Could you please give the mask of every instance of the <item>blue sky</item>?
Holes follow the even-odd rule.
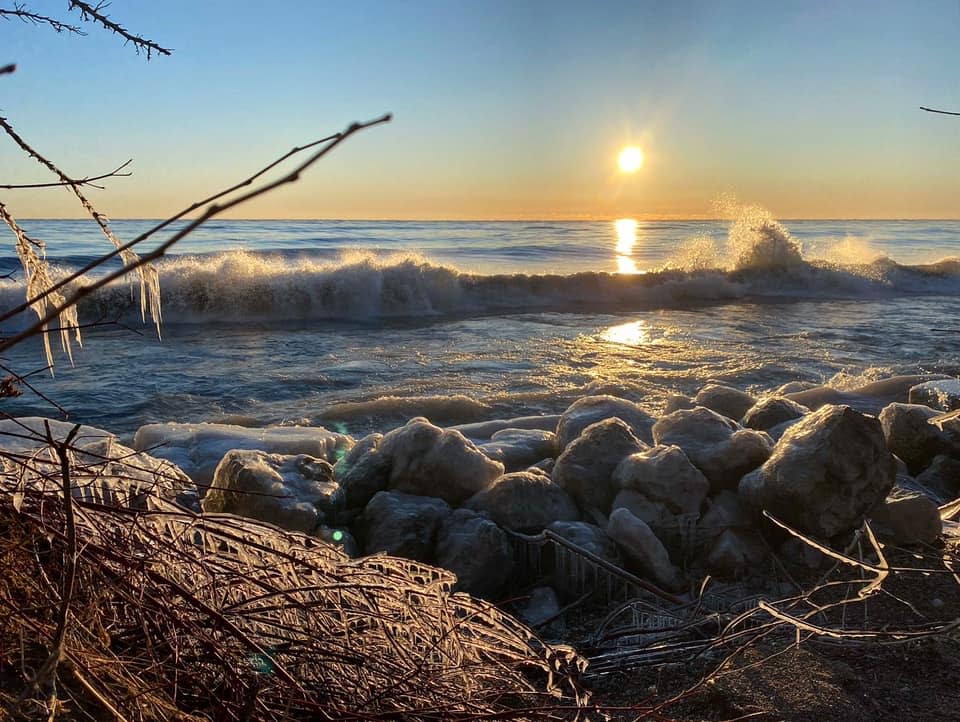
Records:
[[[71,37],[15,22],[0,22],[0,63],[18,62],[18,73],[0,79],[2,113],[40,149],[76,175],[99,172],[133,156],[135,177],[116,180],[93,199],[115,217],[161,216],[256,169],[290,147],[389,110],[395,122],[353,138],[298,185],[240,210],[236,216],[341,218],[696,217],[711,214],[711,200],[723,192],[770,207],[780,217],[960,217],[960,120],[920,112],[920,104],[960,109],[960,1],[885,2],[412,2],[276,2],[267,15],[261,3],[116,0],[107,10],[115,20],[174,49],[174,55],[147,61],[110,35],[91,28],[88,37]],[[18,193],[3,198],[21,216],[78,216],[66,192]],[[10,142],[2,142],[0,165],[13,182],[42,178]],[[640,172],[627,177],[616,170],[616,153],[627,143],[640,144],[648,159]],[[35,8],[63,14],[61,3],[36,1]]]

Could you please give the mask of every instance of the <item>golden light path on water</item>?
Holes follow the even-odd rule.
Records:
[[[599,335],[603,340],[619,344],[631,346],[639,346],[647,344],[651,341],[650,334],[647,328],[645,320],[639,320],[608,327]]]
[[[617,272],[623,274],[636,274],[641,272],[637,267],[636,262],[631,258],[634,246],[637,241],[637,232],[638,224],[636,220],[631,218],[622,218],[615,221],[614,225],[616,233],[616,254]]]

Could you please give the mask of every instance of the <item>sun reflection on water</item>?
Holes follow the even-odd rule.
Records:
[[[636,274],[641,272],[637,267],[636,262],[631,258],[637,239],[637,231],[638,225],[636,220],[631,218],[622,218],[615,221],[614,225],[617,239],[615,250],[616,254],[617,272],[623,274]]]
[[[599,334],[602,340],[629,346],[639,346],[647,344],[651,342],[650,334],[647,328],[644,320],[639,320],[609,327]]]

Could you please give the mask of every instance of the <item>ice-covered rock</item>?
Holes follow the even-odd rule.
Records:
[[[72,479],[77,497],[100,503],[115,504],[142,509],[147,507],[146,496],[151,494],[176,503],[191,511],[200,512],[200,502],[197,486],[186,474],[170,461],[163,459],[157,459],[144,452],[138,452],[121,444],[112,437],[87,437],[92,440],[74,442],[77,449]]]
[[[611,513],[606,533],[617,545],[632,571],[640,575],[651,579],[657,584],[669,590],[679,589],[683,584],[683,578],[678,569],[671,563],[668,551],[648,525],[625,508],[618,508]]]
[[[752,525],[751,515],[740,499],[737,493],[727,490],[723,490],[708,500],[708,508],[698,521],[697,526],[698,541],[703,544],[709,544],[728,529],[746,529]]]
[[[138,452],[120,443],[113,433],[95,427],[81,425],[69,442],[74,461],[71,478],[74,497],[99,504],[123,506],[140,509],[146,508],[149,494],[173,502],[193,511],[199,511],[199,499],[196,484],[172,462],[156,458],[144,452]],[[47,446],[47,428],[54,443],[64,442],[78,424],[39,417],[0,420],[0,452],[0,470],[15,475],[23,470],[18,457],[31,456],[30,469],[48,470],[53,474],[58,473],[60,463],[55,451]]]
[[[613,480],[622,489],[634,490],[642,493],[652,500],[662,502],[675,514],[698,513],[710,487],[709,481],[689,460],[680,447],[660,445],[625,457],[614,471]]]
[[[560,614],[561,608],[556,593],[552,588],[540,586],[531,590],[528,599],[519,612],[520,619],[530,626],[536,626],[541,625]]]
[[[664,409],[662,415],[667,415],[675,411],[695,408],[697,404],[688,397],[681,394],[670,394],[666,399]]]
[[[935,456],[950,451],[953,445],[948,434],[928,421],[940,412],[924,405],[893,403],[883,409],[879,417],[888,449],[904,461],[912,474],[916,474],[928,466]]]
[[[608,418],[588,426],[565,450],[556,461],[552,474],[553,480],[562,488],[571,494],[581,507],[595,509],[604,514],[608,511],[618,488],[612,477],[614,470],[624,458],[647,448],[646,444],[637,438],[626,423],[618,418]]]
[[[546,458],[554,458],[557,454],[556,435],[551,431],[529,429],[504,429],[494,433],[490,441],[479,445],[479,449],[490,458],[503,464],[506,471],[517,471],[525,468]]]
[[[477,596],[492,598],[501,590],[513,573],[513,553],[508,539],[504,531],[491,521],[468,509],[457,509],[442,521],[438,534],[436,549],[436,564],[456,574],[458,579],[454,589]]]
[[[359,529],[364,553],[368,555],[380,552],[428,563],[433,563],[438,529],[445,518],[451,514],[450,508],[443,500],[394,492],[378,492],[367,505],[361,518],[355,528]]]
[[[738,422],[750,408],[754,406],[756,400],[753,396],[735,388],[716,384],[708,384],[701,389],[694,399],[695,405],[705,407]]]
[[[595,555],[608,561],[616,562],[618,558],[616,546],[602,528],[587,522],[570,522],[558,521],[549,525],[547,529],[558,536]]]
[[[378,446],[384,435],[376,433],[367,436],[356,443],[334,466],[334,477],[344,490],[346,508],[363,508],[377,492],[387,489],[391,465],[390,459],[380,452]]]
[[[908,402],[909,392],[912,387],[925,382],[947,378],[943,376],[933,375],[905,375],[891,377],[872,382],[850,389],[842,390],[825,385],[791,393],[780,393],[812,410],[817,409],[824,405],[846,405],[862,413],[877,414],[888,404],[896,402],[904,403]]]
[[[801,531],[823,539],[849,530],[860,524],[865,514],[887,495],[894,482],[896,465],[885,444],[880,422],[845,406],[827,405],[802,419],[788,431],[777,444],[770,458],[760,468],[744,477],[739,486],[740,497],[750,508],[769,511],[773,516]]]
[[[788,421],[800,418],[810,412],[806,407],[784,397],[767,397],[754,404],[742,417],[741,424],[747,428],[766,431]]]
[[[651,440],[650,430],[654,422],[653,418],[634,402],[613,396],[601,395],[583,397],[574,402],[562,415],[556,429],[558,451],[562,451],[589,426],[599,421],[616,417],[622,420],[631,430],[636,437],[646,442]]]
[[[555,431],[561,417],[558,413],[553,415],[543,415],[519,417],[503,420],[493,420],[457,425],[448,428],[458,431],[471,440],[480,441],[490,440],[498,431],[515,429]]]
[[[960,380],[954,379],[941,379],[918,384],[909,388],[909,404],[922,404],[940,411],[948,411],[960,409]]]
[[[458,431],[439,428],[423,418],[415,418],[405,425],[386,434],[378,445],[379,452],[390,460],[389,489],[415,495],[430,496],[442,499],[453,506],[458,506],[503,474],[503,465],[490,459]]]
[[[758,467],[769,457],[773,447],[772,439],[764,432],[743,428],[734,421],[703,406],[690,410],[680,410],[659,419],[652,429],[657,444],[679,446],[690,460],[708,479],[714,492],[726,488],[734,488],[744,474]]]
[[[225,455],[216,469],[212,483],[202,502],[203,511],[213,513],[229,513],[268,522],[287,530],[311,534],[319,524],[331,522],[343,502],[343,492],[333,480],[333,468],[328,462],[306,455],[289,455],[269,454],[254,450],[232,450]]]
[[[530,471],[507,473],[495,480],[492,484],[469,499],[465,505],[469,509],[484,513],[500,526],[515,531],[536,533],[555,521],[575,521],[579,519],[579,511],[572,498],[545,473]]]
[[[713,544],[706,559],[706,565],[709,572],[718,577],[728,579],[740,578],[752,572],[763,571],[757,569],[767,556],[767,550],[762,540],[755,531],[735,529],[724,530]]]
[[[772,396],[779,397],[787,394],[800,392],[818,387],[818,384],[812,382],[802,381],[792,381],[784,384],[779,387],[772,392]]]
[[[950,456],[942,454],[935,457],[924,471],[916,477],[920,484],[934,492],[943,502],[948,502],[960,496],[960,461]]]
[[[286,455],[306,454],[333,463],[353,445],[353,438],[318,427],[280,427],[250,428],[221,424],[207,424],[166,423],[141,426],[135,435],[134,448],[139,451],[147,451],[153,456],[169,460],[176,464],[203,489],[211,483],[215,469],[228,451],[235,449],[255,450]]]
[[[633,515],[647,523],[655,532],[675,521],[675,516],[670,510],[665,503],[652,500],[643,493],[628,489],[619,491],[611,505],[611,513],[619,508],[624,508],[630,511]]]
[[[917,492],[894,488],[888,496],[870,512],[870,521],[874,530],[881,539],[897,544],[933,543],[942,532],[942,522],[937,504],[928,497]]]

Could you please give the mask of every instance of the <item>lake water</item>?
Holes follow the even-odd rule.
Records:
[[[560,411],[585,392],[609,392],[635,399],[656,413],[668,392],[692,393],[709,380],[761,392],[795,379],[849,385],[895,373],[960,373],[960,221],[776,221],[758,209],[742,209],[725,222],[456,222],[220,221],[204,226],[159,263],[163,301],[162,338],[139,318],[139,300],[126,284],[99,293],[81,306],[81,320],[123,323],[88,329],[72,366],[63,354],[56,355],[56,375],[39,373],[29,380],[68,411],[71,419],[129,435],[141,424],[164,420],[325,425],[354,433],[389,428],[419,413],[440,424]],[[47,242],[50,261],[60,273],[85,263],[108,248],[90,222],[25,221],[28,233]],[[6,353],[4,364],[22,373],[46,365],[41,344],[33,338]],[[47,403],[30,393],[2,402],[8,414],[57,415]],[[21,271],[0,285],[0,308],[12,308],[25,298]],[[126,240],[152,225],[145,221],[116,221],[115,231]],[[9,237],[11,250],[0,261],[2,272],[19,270]],[[7,334],[27,322],[23,316],[6,321]]]

